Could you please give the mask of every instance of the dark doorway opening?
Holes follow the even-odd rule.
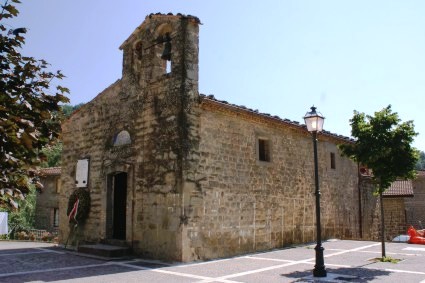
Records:
[[[126,236],[126,215],[127,193],[127,173],[119,173],[113,176],[113,214],[112,212],[113,220],[113,231],[112,236],[114,239],[125,240]]]

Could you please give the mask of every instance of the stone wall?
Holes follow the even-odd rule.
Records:
[[[384,210],[385,232],[386,240],[391,241],[395,236],[403,234],[407,234],[406,216],[405,205],[405,198],[384,198]]]
[[[41,178],[41,182],[44,186],[42,192],[37,192],[36,202],[35,217],[35,228],[37,229],[46,230],[51,232],[55,231],[59,228],[54,225],[54,210],[59,208],[59,199],[60,191],[57,191],[57,187],[59,182],[60,175],[59,174],[55,175],[48,175]]]
[[[362,226],[364,228],[362,232],[363,239],[379,241],[381,240],[381,229],[380,206],[379,197],[374,195],[376,187],[371,178],[366,176],[367,177],[360,177],[360,185],[362,192]],[[407,217],[405,203],[414,199],[410,197],[389,197],[384,195],[383,199],[384,205],[385,240],[391,241],[395,236],[407,233],[407,223],[406,221]]]
[[[425,229],[425,171],[418,171],[418,175],[416,179],[411,182],[413,182],[413,186],[414,198],[405,198],[406,218],[407,225],[413,225],[417,229]]]
[[[63,127],[63,139],[64,147],[62,159],[64,192],[61,198],[61,205],[67,207],[70,194],[75,190],[76,163],[80,159],[86,158],[90,160],[88,189],[91,197],[91,206],[89,216],[85,223],[80,223],[73,245],[77,245],[81,242],[93,242],[106,241],[114,238],[114,208],[115,190],[122,189],[121,195],[126,195],[125,209],[118,214],[125,215],[125,237],[123,241],[132,247],[135,252],[147,257],[181,261],[183,257],[181,231],[183,224],[187,222],[186,212],[187,208],[182,203],[187,194],[196,187],[196,181],[192,177],[190,169],[196,157],[194,150],[198,141],[196,124],[198,120],[197,102],[198,27],[199,19],[192,17],[156,15],[150,15],[121,46],[124,52],[123,78],[106,89],[93,100],[74,113]],[[164,46],[160,39],[168,32],[172,35],[172,45],[171,72],[166,71],[165,61],[160,57]],[[61,216],[60,238],[64,243],[70,232],[64,211]],[[117,176],[122,173],[126,174],[126,183],[116,183]]]
[[[117,81],[89,103],[85,105],[72,115],[62,127],[63,146],[62,161],[62,172],[63,192],[61,196],[61,207],[68,208],[68,199],[75,189],[76,165],[78,160],[86,158],[90,159],[89,168],[89,178],[87,190],[90,192],[91,204],[89,216],[85,223],[79,223],[78,234],[77,238],[86,241],[93,241],[106,238],[106,210],[106,192],[107,188],[106,179],[106,172],[104,168],[104,163],[111,167],[113,163],[121,165],[125,159],[124,166],[134,169],[135,158],[130,153],[137,149],[130,146],[119,148],[113,148],[111,144],[115,134],[123,129],[129,130],[133,127],[134,115],[129,108],[128,98],[121,99],[119,95],[121,91],[121,82]],[[70,232],[65,208],[61,212],[59,237],[62,242],[66,241]],[[72,244],[78,245],[78,241]]]
[[[362,227],[361,236],[362,239],[371,240],[380,240],[380,211],[379,198],[374,195],[375,185],[372,181],[372,179],[368,176],[365,177],[359,176],[360,182],[361,202],[360,206],[361,208],[361,216],[362,214],[360,226]]]
[[[200,157],[197,175],[201,176],[200,191],[193,199],[189,199],[192,209],[186,235],[191,241],[192,259],[201,259],[221,257],[286,246],[292,244],[311,242],[315,240],[315,210],[313,150],[312,139],[305,129],[285,125],[252,113],[248,114],[244,111],[229,110],[212,102],[205,101],[203,105],[200,121],[200,142],[199,149]],[[340,141],[325,135],[320,135],[318,144],[320,184],[322,195],[322,214],[323,238],[359,238],[358,188],[356,164],[346,158],[340,157],[336,144]],[[270,162],[258,161],[258,137],[270,140],[271,156]],[[336,169],[330,169],[330,152],[336,155]]]

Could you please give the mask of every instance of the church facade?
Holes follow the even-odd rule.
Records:
[[[90,193],[90,210],[87,218],[79,227],[79,241],[94,243],[111,240],[120,241],[128,245],[135,253],[146,257],[177,261],[191,261],[223,257],[287,246],[293,244],[315,241],[315,207],[312,138],[304,125],[218,100],[211,96],[200,95],[198,88],[199,19],[194,16],[150,14],[120,47],[123,51],[123,76],[71,116],[63,125],[62,188],[60,207],[67,207],[70,195],[78,188],[86,190]],[[372,223],[364,224],[367,217],[376,211],[376,202],[361,192],[357,164],[340,155],[336,145],[353,141],[345,137],[324,131],[318,137],[319,174],[322,208],[322,238],[369,238]],[[60,241],[66,242],[70,230],[64,208],[60,216]]]

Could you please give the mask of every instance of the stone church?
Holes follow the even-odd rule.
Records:
[[[67,207],[70,195],[79,187],[89,192],[91,201],[88,217],[79,226],[80,242],[94,243],[114,240],[128,245],[135,253],[146,257],[184,262],[230,256],[315,241],[315,215],[314,172],[312,138],[302,124],[218,100],[211,96],[201,95],[198,90],[199,19],[193,16],[165,14],[150,14],[119,48],[123,51],[122,78],[113,83],[73,115],[63,124],[62,189],[60,207]],[[324,131],[318,138],[319,169],[322,209],[322,238],[368,238],[376,202],[369,202],[365,192],[361,192],[357,164],[340,155],[336,145],[353,141],[348,138]],[[70,231],[65,208],[60,213],[60,241],[64,244]]]

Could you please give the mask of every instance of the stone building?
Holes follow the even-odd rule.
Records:
[[[35,229],[46,230],[50,232],[57,232],[59,225],[59,196],[61,192],[61,182],[60,178],[61,172],[61,167],[51,167],[49,168],[43,168],[39,170],[40,180],[44,187],[41,193],[37,193],[35,215]]]
[[[78,187],[89,191],[91,198],[90,213],[84,224],[79,227],[79,239],[85,242],[120,241],[131,247],[135,253],[148,257],[180,261],[190,261],[222,257],[281,247],[296,243],[311,242],[315,240],[314,172],[312,140],[304,125],[218,100],[211,96],[200,95],[198,89],[198,45],[199,19],[194,16],[150,14],[120,47],[123,52],[123,66],[122,77],[73,114],[63,126],[62,186],[60,207],[67,207],[70,194]],[[360,212],[365,209],[374,210],[368,199],[361,196],[357,165],[339,154],[337,144],[351,142],[348,138],[324,131],[318,138],[320,186],[322,193],[322,214],[323,238],[359,238],[371,226],[361,225],[369,214]],[[69,233],[66,213],[61,209],[60,220],[60,238],[64,243]]]
[[[392,183],[390,187],[383,192],[385,234],[385,239],[390,241],[398,235],[407,234],[407,228],[411,225],[418,229],[424,229],[423,224],[425,220],[425,210],[424,206],[425,198],[425,171],[417,171],[417,177],[413,180],[398,180]],[[374,240],[380,240],[380,216],[379,199],[372,196],[375,188],[369,175],[363,175],[360,179],[360,185],[362,193],[361,198],[360,210],[363,215],[360,218],[363,222],[361,226],[372,227],[361,234],[363,238]],[[376,199],[376,204],[373,203],[373,199]]]
[[[391,185],[383,194],[384,210],[385,230],[386,239],[390,240],[399,235],[403,234],[407,234],[408,225],[407,218],[407,208],[406,203],[411,202],[414,196],[413,185],[411,180],[397,180],[391,184]]]
[[[417,229],[425,229],[425,171],[418,171],[416,179],[412,181],[413,190],[414,198],[405,199],[406,221],[408,226],[412,225]]]

